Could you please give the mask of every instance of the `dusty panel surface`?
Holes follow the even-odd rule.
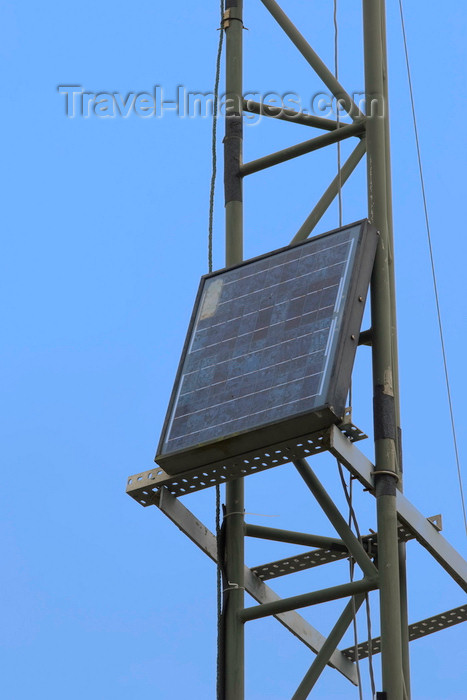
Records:
[[[197,300],[159,449],[159,456],[176,453],[283,421],[298,415],[310,414],[326,402],[344,309],[362,227],[360,223],[203,278]]]

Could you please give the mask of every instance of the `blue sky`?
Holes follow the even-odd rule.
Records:
[[[3,577],[1,604],[1,692],[7,700],[53,699],[214,698],[216,630],[215,567],[155,508],[143,509],[125,495],[126,476],[151,467],[200,275],[206,273],[211,120],[179,117],[171,110],[158,117],[68,117],[58,86],[79,85],[86,93],[152,93],[158,85],[170,101],[180,85],[193,92],[212,91],[218,31],[218,3],[97,2],[5,2],[0,9],[3,115],[2,141],[3,245],[1,280],[3,300],[2,384],[5,392],[1,418],[4,471],[1,508]],[[393,178],[406,496],[427,516],[443,512],[445,537],[463,553],[467,553],[445,391],[397,5],[388,1]],[[461,461],[467,460],[467,444],[463,429],[467,301],[464,289],[467,249],[464,222],[466,144],[461,127],[466,110],[466,4],[456,0],[440,7],[406,2],[406,22]],[[250,257],[287,244],[335,173],[336,155],[334,148],[250,177],[245,185],[245,256]],[[306,100],[324,88],[258,1],[245,2],[245,91],[296,93]],[[311,662],[309,652],[272,620],[250,623],[247,630],[247,698],[280,700],[291,696]],[[248,478],[246,508],[251,523],[334,534],[290,467]],[[461,625],[412,644],[413,698],[455,700],[466,696],[465,627]],[[465,603],[465,594],[416,543],[408,544],[411,622]],[[360,4],[340,1],[339,10],[340,78],[350,92],[362,92]],[[332,2],[284,0],[284,8],[331,68],[333,59]],[[245,161],[310,137],[307,127],[263,122],[245,128]],[[359,349],[354,377],[354,421],[369,433],[372,429],[369,349]],[[275,590],[285,596],[347,580],[347,565],[276,581]],[[366,216],[363,165],[342,194],[345,224]],[[333,670],[327,670],[314,690],[314,698],[357,698],[359,693]],[[294,553],[292,546],[248,543],[247,563],[253,565]],[[215,199],[214,268],[223,267],[223,206],[221,178]],[[208,490],[185,499],[185,505],[214,528],[214,493]],[[316,472],[345,509],[333,462],[320,457]],[[374,527],[374,501],[355,487],[361,531]],[[303,613],[325,635],[340,608],[332,605]],[[337,227],[338,215],[334,206],[319,225],[317,233]],[[366,698],[370,698],[367,665],[362,664]],[[374,632],[378,631],[377,598],[372,601]],[[370,439],[361,448],[371,457]],[[359,637],[367,633],[363,617]]]

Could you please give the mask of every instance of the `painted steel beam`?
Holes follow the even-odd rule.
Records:
[[[400,522],[411,531],[419,543],[423,545],[458,584],[467,593],[467,563],[463,558],[440,533],[434,524],[419,512],[401,492],[397,490],[396,499],[396,509]],[[373,493],[374,486],[372,473],[374,468],[371,462],[361,453],[359,449],[347,440],[337,428],[332,427],[329,432],[329,451],[357,477],[365,487]]]
[[[374,466],[370,460],[359,450],[353,446],[351,442],[342,434],[338,428],[332,426],[329,431],[328,436],[328,448],[330,453],[337,459],[362,483],[364,487],[372,492],[374,488],[373,475]]]
[[[418,511],[399,490],[396,496],[396,507],[399,519],[408,529],[412,531],[418,542],[424,546],[466,593],[467,591],[467,563],[463,558],[441,534],[433,524]]]
[[[368,592],[377,588],[379,576],[374,576],[351,582],[286,598],[273,602],[246,608],[240,613],[240,617],[243,622],[251,621],[272,615],[314,605]]]
[[[154,495],[153,502],[177,527],[213,561],[217,564],[217,543],[215,535],[175,497],[167,489],[163,488]],[[276,619],[313,652],[318,653],[326,642],[326,638],[310,625],[307,621],[294,611],[290,611],[275,615]],[[259,604],[277,604],[281,599],[276,593],[259,579],[249,568],[245,566],[245,589]],[[329,658],[329,665],[337,670],[356,686],[357,684],[356,666],[337,649]]]
[[[299,459],[292,461],[295,467],[331,523],[347,546],[348,550],[364,573],[366,577],[370,578],[377,575],[378,571],[360,542],[354,534],[332,499],[322,485],[305,459]]]

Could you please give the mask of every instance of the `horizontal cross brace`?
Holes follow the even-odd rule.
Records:
[[[332,587],[282,599],[273,603],[267,603],[260,605],[247,608],[240,612],[240,618],[243,622],[258,619],[279,613],[294,610],[313,605],[331,601],[370,591],[378,588],[378,576],[374,576],[364,578],[358,581],[343,584]]]
[[[153,502],[185,535],[216,563],[217,561],[217,543],[215,535],[202,523],[176,498],[167,489],[161,488],[155,496]],[[314,652],[318,653],[325,643],[327,639],[322,635],[294,610],[275,614],[276,619],[296,637]],[[277,603],[281,601],[280,597],[245,566],[245,589],[258,603],[265,604]],[[329,665],[337,670],[355,685],[358,685],[356,668],[337,648],[329,659]]]
[[[268,580],[336,561],[340,561],[349,558],[349,553],[343,542],[339,545],[332,548],[322,548],[313,550],[266,564],[253,567],[252,570],[261,580]],[[377,534],[366,535],[362,539],[362,543],[366,551],[371,555],[373,549],[376,554],[377,538]],[[405,542],[414,538],[414,535],[401,525],[398,529],[399,542]]]
[[[245,524],[245,536],[300,545],[319,547],[345,552],[347,552],[347,548],[343,540],[322,536],[261,526]]]
[[[240,166],[239,174],[243,177],[303,155],[354,136],[362,136],[365,131],[365,120],[362,119],[333,131],[316,137],[249,162]]]
[[[333,131],[346,125],[345,122],[339,122],[321,117],[283,108],[256,102],[251,100],[243,100],[243,110],[250,113],[273,118],[289,122],[312,127],[329,131]]]
[[[410,625],[409,626],[409,642],[421,638],[433,633],[460,623],[467,620],[467,606],[462,606]],[[369,643],[367,641],[357,645],[358,659],[363,659],[369,657]],[[378,637],[371,640],[371,654],[373,655],[381,652],[381,638]],[[356,651],[355,646],[346,649],[341,652],[353,662],[356,658]]]

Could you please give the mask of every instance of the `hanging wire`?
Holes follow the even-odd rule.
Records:
[[[211,148],[212,152],[212,170],[210,187],[209,208],[208,233],[208,266],[209,272],[212,272],[213,266],[213,230],[214,208],[215,189],[217,172],[217,129],[219,88],[221,68],[221,61],[223,44],[224,32],[222,25],[224,10],[224,0],[220,0],[220,22],[219,37],[216,60],[216,67],[213,100],[213,114]]]
[[[338,9],[337,0],[333,0],[333,7],[334,39],[334,73],[337,81],[339,77],[338,63],[339,65],[339,50],[338,52],[339,42],[338,15]],[[340,229],[343,224],[342,178],[341,165],[341,143],[337,142],[337,164],[338,186],[338,225]],[[336,116],[337,128],[340,128],[340,116],[339,101],[336,99]],[[352,406],[352,380],[350,380],[348,402],[350,410]]]
[[[365,596],[366,617],[367,621],[368,645],[368,653],[369,671],[371,687],[372,697],[375,698],[376,696],[376,688],[374,672],[373,661],[372,636],[371,611],[369,597],[368,592]]]
[[[342,199],[341,165],[341,145],[339,141],[337,144],[337,159],[338,181],[338,199],[339,221],[339,227],[342,227],[343,218]],[[338,29],[337,4],[337,0],[334,0],[333,5],[334,38],[334,59],[335,77],[338,81],[338,61],[339,57],[338,50],[338,40],[339,36]],[[337,127],[339,130],[340,122],[340,108],[339,101],[337,98],[336,103],[336,115]]]
[[[221,647],[222,613],[222,561],[223,553],[220,545],[221,513],[220,485],[216,485],[215,489],[216,507],[216,533],[217,555],[217,607],[217,652],[216,675],[216,697],[220,700],[222,694],[221,690],[222,686],[221,669]]]
[[[354,643],[356,666],[359,695],[360,700],[363,700],[363,692],[358,652],[358,633],[356,613],[355,600],[354,596],[352,596],[353,614],[353,627]],[[342,466],[337,459],[337,463],[340,477],[345,495],[349,508],[348,526],[351,527],[352,521],[356,522],[355,514],[353,509],[351,492],[348,492],[343,472]],[[353,582],[355,562],[353,558],[349,556],[349,565],[350,581]]]
[[[399,0],[399,6],[406,64],[414,130],[420,181],[421,187],[425,221],[431,267],[438,324],[442,354],[445,379],[454,449],[465,531],[467,536],[467,517],[463,486],[457,437],[448,369],[443,326],[442,321],[432,243],[431,229],[429,220],[425,185],[422,164],[417,121],[416,116],[411,72],[408,51],[402,0]]]
[[[357,674],[359,693],[360,700],[363,700],[363,692],[358,652],[358,633],[357,618],[355,602],[355,597],[352,595],[353,617],[353,625],[354,643]],[[350,480],[350,492],[347,492],[347,490],[341,465],[339,463],[340,474],[344,489],[348,497],[349,509],[348,524],[350,528],[352,524],[352,515],[353,511],[352,500],[352,480]],[[350,581],[352,582],[354,578],[354,574],[355,562],[352,556],[349,559],[349,567]]]
[[[221,69],[221,62],[224,34],[223,26],[224,0],[220,0],[220,19],[219,38],[217,51],[213,97],[212,147],[212,164],[209,203],[208,232],[208,269],[211,273],[213,269],[213,231],[215,191],[217,171],[217,131],[219,88]],[[220,545],[221,523],[221,502],[220,485],[215,485],[215,511],[215,523],[217,547],[217,656],[216,683],[216,696],[220,699],[223,693],[221,673],[221,655],[220,650],[221,646],[222,614],[222,553]]]
[[[341,463],[337,460],[338,469],[344,493],[349,509],[349,527],[353,523],[358,540],[362,545],[362,539],[352,500],[352,476],[350,479],[350,489],[348,489],[345,481],[343,469]],[[369,673],[372,693],[372,697],[376,697],[376,688],[373,664],[372,651],[372,639],[371,612],[368,592],[365,596],[368,640],[368,651]],[[357,675],[359,675],[358,664],[358,645],[356,641],[355,645],[356,649]],[[351,559],[351,581],[353,576],[353,562]]]
[[[341,480],[349,509],[349,518],[348,523],[350,528],[353,520],[358,539],[361,541],[358,525],[352,503],[352,479],[350,482],[350,495],[347,489],[341,464],[337,461]],[[333,0],[334,45],[334,71],[336,80],[338,80],[339,74],[338,68],[339,64],[339,40],[338,17],[338,5],[337,0]],[[360,700],[363,700],[363,693],[358,653],[358,635],[357,620],[355,604],[355,598],[352,596],[353,608],[353,627],[357,675],[359,694]],[[372,697],[375,697],[376,690],[374,678],[371,649],[371,626],[369,597],[366,593],[365,598],[368,630],[369,668],[372,693]],[[341,145],[338,141],[337,146],[338,197],[338,213],[339,227],[342,227],[343,223],[342,185],[341,178]],[[353,581],[355,563],[352,557],[349,559],[350,577],[350,581]],[[336,102],[336,114],[337,128],[339,128],[340,122],[340,110],[339,99]],[[352,404],[352,381],[350,381],[349,392],[349,405],[351,410]]]

